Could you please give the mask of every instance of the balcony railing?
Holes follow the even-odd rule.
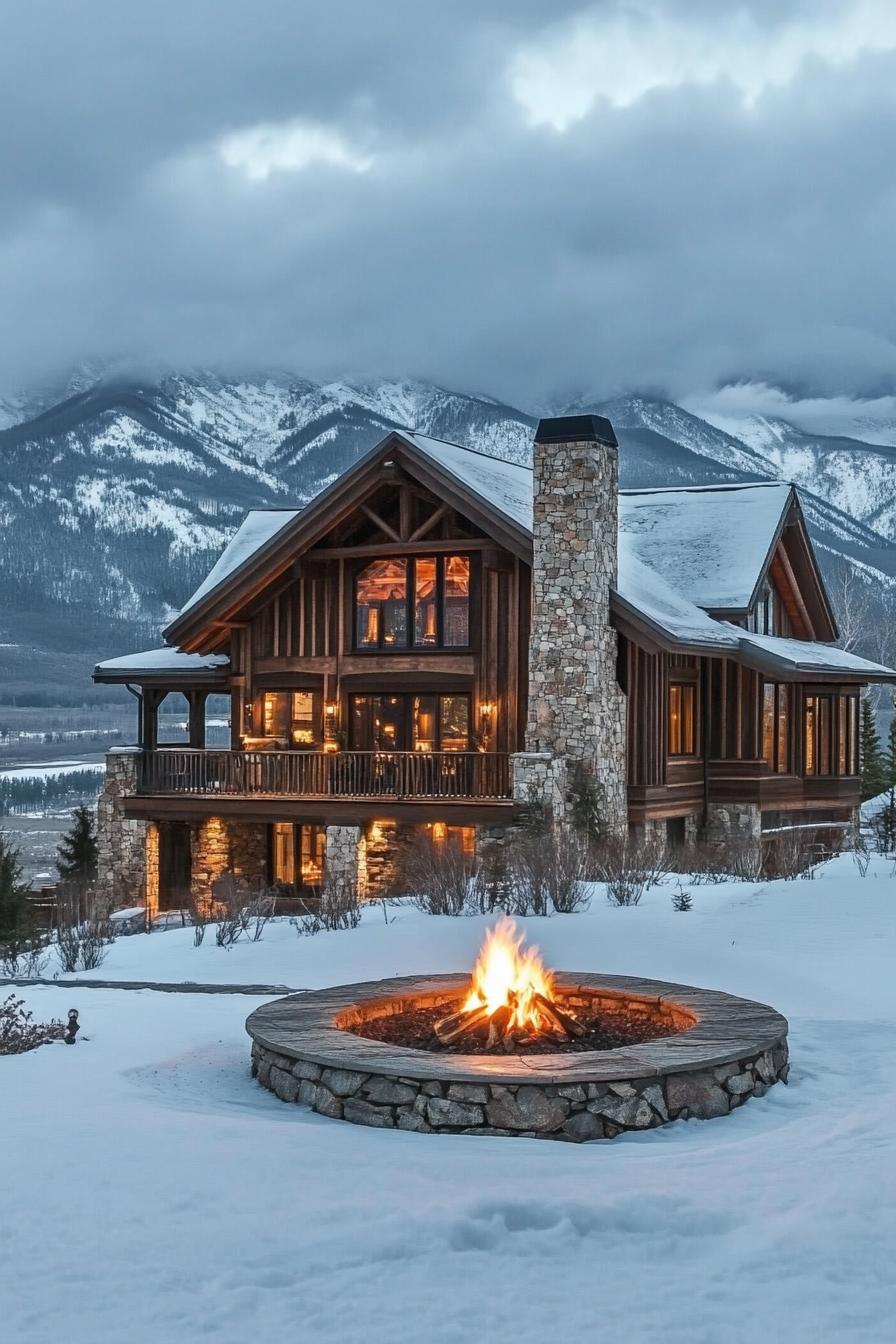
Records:
[[[190,794],[250,796],[268,795],[321,798],[420,799],[502,799],[510,797],[509,757],[505,754],[469,752],[369,752],[347,751],[335,753],[286,751],[267,752],[164,749],[143,753],[139,790],[145,794]]]

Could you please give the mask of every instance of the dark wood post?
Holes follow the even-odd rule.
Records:
[[[168,691],[145,688],[143,692],[142,703],[142,712],[143,718],[141,739],[143,750],[147,752],[154,751],[158,744],[158,710]]]
[[[203,690],[195,690],[187,693],[189,708],[189,747],[196,749],[204,749],[206,745],[206,703],[210,692]]]

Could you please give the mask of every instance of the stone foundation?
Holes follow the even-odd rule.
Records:
[[[624,999],[629,1010],[671,1021],[681,1029],[674,1035],[614,1050],[506,1057],[444,1054],[394,1046],[355,1035],[346,1029],[373,1015],[425,1004],[456,1005],[468,982],[466,975],[384,981],[287,997],[262,1006],[246,1021],[252,1044],[251,1074],[284,1102],[305,1104],[324,1116],[375,1127],[418,1131],[545,1138],[583,1142],[651,1128],[680,1119],[711,1119],[725,1115],[788,1076],[787,1022],[769,1007],[712,991],[624,977],[558,974],[556,990],[572,1007],[585,998]]]

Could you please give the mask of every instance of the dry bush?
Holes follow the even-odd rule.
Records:
[[[61,925],[57,928],[54,949],[61,971],[68,973],[97,969],[106,958],[108,948],[114,941],[114,927],[108,919],[95,918],[69,925]]]
[[[564,829],[555,827],[539,833],[524,833],[513,842],[510,851],[510,881],[507,908],[509,914],[520,916],[555,913],[573,913],[587,908],[589,900],[586,884],[586,855],[589,849],[579,836]]]
[[[55,1019],[47,1024],[34,1023],[31,1012],[25,1008],[23,1000],[16,999],[14,995],[10,995],[6,1000],[0,1003],[0,1055],[11,1055],[23,1053],[55,1040],[61,1039],[65,1030],[63,1024]]]
[[[359,925],[361,920],[361,903],[357,883],[347,879],[337,879],[326,880],[319,903],[303,903],[304,910],[290,921],[299,936],[312,936],[320,932],[353,929]]]
[[[481,867],[474,856],[465,853],[460,845],[450,842],[437,842],[425,834],[419,836],[406,848],[396,880],[399,889],[411,894],[416,907],[432,915],[457,916],[478,913],[487,906]]]
[[[212,907],[212,918],[216,920],[215,940],[218,947],[231,947],[245,932],[244,910],[249,900],[248,886],[244,879],[232,873],[223,873],[211,883]]]
[[[275,913],[276,905],[276,892],[269,890],[261,890],[252,898],[242,911],[244,931],[252,942],[257,942],[261,940],[265,927]]]
[[[679,871],[684,871],[695,885],[717,884],[733,880],[748,881],[758,881],[763,877],[760,847],[756,841],[731,837],[724,840],[701,843],[683,853],[680,860],[682,867]]]
[[[775,834],[767,839],[764,846],[762,860],[763,877],[773,879],[794,880],[798,878],[813,879],[819,865],[825,858],[824,848],[820,842],[814,829],[805,830],[796,828]]]
[[[660,881],[670,869],[665,844],[656,839],[634,840],[628,836],[611,835],[592,851],[591,864],[596,880],[606,883],[608,900],[619,906],[638,906],[645,891]]]

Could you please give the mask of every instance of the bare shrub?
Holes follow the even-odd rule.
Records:
[[[334,878],[326,881],[320,901],[313,905],[304,903],[304,911],[290,920],[299,936],[312,936],[320,932],[353,929],[359,925],[361,920],[361,904],[357,884],[351,880]]]
[[[210,915],[216,921],[215,936],[216,945],[220,947],[229,947],[239,940],[246,930],[244,911],[249,899],[248,885],[243,878],[229,872],[222,874],[211,883],[211,892],[212,898]]]
[[[657,884],[669,871],[666,847],[659,839],[635,840],[628,836],[610,835],[592,852],[592,867],[596,879],[606,884],[608,900],[619,906],[636,906],[650,887]]]
[[[412,894],[414,903],[420,909],[432,915],[455,916],[476,913],[483,907],[482,875],[475,857],[465,853],[460,845],[450,842],[437,842],[425,833],[408,846],[403,858],[399,880],[401,887]]]
[[[763,877],[762,857],[759,844],[755,840],[730,837],[722,840],[701,843],[681,853],[675,870],[686,872],[694,885],[716,884],[733,880],[757,882]]]
[[[55,1019],[47,1024],[39,1024],[34,1022],[30,1011],[25,1008],[24,1001],[10,995],[6,1000],[0,1003],[0,1055],[11,1055],[23,1053],[55,1040],[61,1039],[65,1030],[63,1024]]]
[[[848,839],[848,843],[853,861],[862,878],[866,877],[870,865],[871,855],[865,837],[859,825],[855,824],[851,827]]]
[[[274,914],[276,906],[276,894],[269,891],[261,891],[252,898],[243,910],[244,931],[253,943],[261,940],[265,927]]]
[[[83,970],[93,970],[100,966],[106,957],[109,945],[114,942],[114,927],[108,919],[96,918],[57,928],[54,950],[61,969],[67,973]]]
[[[790,881],[799,878],[813,880],[818,867],[825,857],[824,850],[813,830],[794,828],[774,835],[766,841],[763,854],[763,873],[765,877]]]
[[[27,920],[9,932],[8,936],[0,942],[0,970],[9,978],[36,978],[42,975],[47,966],[46,943],[46,935],[38,930],[32,921]]]
[[[525,833],[512,844],[510,855],[510,890],[507,905],[509,914],[520,916],[555,913],[572,913],[587,908],[589,898],[585,882],[587,846],[579,836],[557,827],[538,834]]]

